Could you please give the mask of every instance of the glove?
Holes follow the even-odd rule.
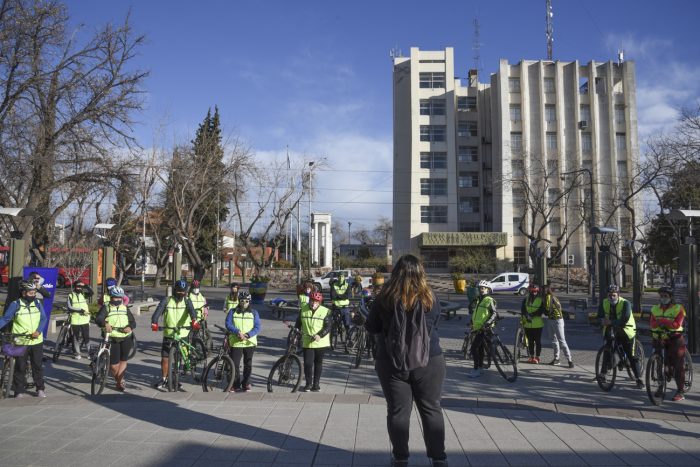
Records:
[[[193,329],[196,331],[201,329],[201,327],[200,323],[195,320],[193,320],[191,324],[192,329]]]
[[[151,326],[151,328],[153,332],[157,332],[159,329],[159,327],[157,323],[152,323]]]

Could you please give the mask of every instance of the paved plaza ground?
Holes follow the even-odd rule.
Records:
[[[266,306],[259,306],[263,327],[254,361],[252,393],[204,393],[192,381],[185,382],[180,393],[161,392],[149,387],[159,376],[161,334],[149,331],[150,312],[137,317],[139,353],[128,365],[128,394],[117,393],[111,380],[102,396],[91,398],[88,362],[64,356],[57,364],[45,363],[48,399],[0,400],[0,466],[125,465],[192,466],[255,465],[388,465],[390,454],[385,405],[371,362],[352,369],[350,357],[341,352],[329,353],[324,364],[321,393],[269,394],[263,386],[273,362],[283,351],[287,329]],[[443,397],[449,465],[598,465],[700,465],[700,398],[695,387],[684,402],[666,404],[659,409],[650,405],[643,390],[638,390],[625,374],[610,393],[603,393],[593,380],[593,359],[602,337],[582,319],[567,322],[567,337],[574,353],[575,369],[520,363],[518,381],[509,384],[494,370],[488,370],[483,378],[472,380],[466,377],[472,362],[461,359],[460,350],[466,319],[441,320],[439,330],[448,368]],[[414,411],[411,427],[411,465],[429,465],[422,439],[421,424]],[[225,291],[211,292],[211,323],[223,324],[224,314],[220,309]],[[498,330],[505,341],[512,342],[518,320],[508,316]],[[518,308],[516,297],[498,297],[501,310]],[[542,361],[552,358],[548,338]],[[222,334],[215,333],[216,346],[222,341]],[[93,342],[99,331],[93,326]]]

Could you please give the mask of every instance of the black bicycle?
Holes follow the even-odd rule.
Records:
[[[0,372],[0,399],[9,398],[14,388],[13,383],[15,363],[17,358],[26,358],[26,347],[20,346],[14,344],[14,338],[19,337],[31,337],[31,334],[12,334],[2,333],[0,337],[1,346],[0,351],[0,357],[2,357],[2,369]],[[27,361],[26,368],[26,387],[29,388],[36,386],[33,382],[29,383],[32,376],[31,363]]]
[[[54,345],[52,356],[52,359],[54,363],[58,362],[63,349],[68,349],[75,346],[74,340],[75,338],[72,328],[71,320],[72,314],[66,307],[56,304],[54,304],[55,309],[67,312],[67,317],[63,322]]]
[[[350,329],[345,345],[345,351],[349,354],[354,354],[353,362],[354,368],[359,368],[363,358],[371,359],[376,357],[376,350],[374,336],[367,331],[364,325],[366,320],[365,316],[356,308],[351,311],[351,318],[354,326]]]
[[[214,326],[224,334],[224,340],[217,353],[203,370],[202,378],[202,388],[204,392],[210,392],[219,391],[226,392],[230,391],[234,381],[234,365],[233,361],[229,355],[230,353],[229,334],[228,330],[218,325]]]
[[[655,345],[647,363],[645,378],[647,394],[651,403],[658,406],[662,404],[665,398],[667,383],[671,382],[675,377],[675,369],[666,365],[666,349],[662,342],[670,336],[663,336],[660,340],[662,341],[661,345]],[[692,364],[692,359],[686,346],[684,356],[684,365],[685,379],[683,391],[685,393],[689,392],[692,386],[693,371]]]
[[[297,391],[301,381],[302,371],[302,366],[299,358],[296,354],[297,350],[301,343],[302,332],[295,328],[293,324],[285,321],[285,325],[291,329],[292,335],[284,355],[276,361],[271,370],[267,380],[267,388],[268,392],[274,392],[275,388],[290,390],[293,393]]]
[[[619,343],[615,335],[616,333],[612,331],[612,326],[607,326],[605,333],[605,341],[602,347],[598,351],[595,362],[595,374],[598,385],[602,390],[607,392],[611,391],[615,383],[617,372],[626,369],[629,377],[632,381],[636,381],[631,360],[625,351],[621,343]],[[644,371],[644,353],[643,348],[636,336],[633,339],[633,356],[637,361],[639,365],[639,374],[642,375]],[[620,329],[616,332],[625,332]]]
[[[493,361],[498,371],[505,380],[512,383],[516,381],[518,375],[517,362],[509,349],[501,340],[495,329],[497,322],[502,321],[503,317],[497,315],[486,323],[482,329],[476,332],[483,332],[485,337],[482,341],[482,345],[484,346],[483,353],[485,357],[484,368],[488,368]],[[473,335],[471,347],[473,345],[474,337]],[[465,336],[465,341],[468,337],[469,336]]]
[[[184,338],[180,336],[180,330],[185,329],[192,329],[189,327],[172,327],[160,326],[158,330],[164,330],[169,329],[174,331],[172,338],[173,342],[169,350],[168,362],[169,362],[167,382],[168,391],[170,392],[179,390],[180,384],[179,385],[180,375],[191,374],[196,383],[201,377],[201,372],[197,367],[206,368],[207,353],[204,342],[199,337],[193,337],[192,333],[188,334],[188,337]]]
[[[341,312],[339,308],[333,306],[331,312],[332,314],[330,340],[331,342],[331,350],[336,350],[346,339],[346,334],[344,320]]]

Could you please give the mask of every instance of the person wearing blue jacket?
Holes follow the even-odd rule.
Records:
[[[37,389],[37,396],[41,398],[46,397],[42,363],[43,357],[43,339],[42,330],[48,321],[42,303],[36,297],[38,287],[32,281],[20,281],[19,286],[21,296],[10,304],[4,314],[0,319],[0,330],[12,322],[10,331],[13,336],[13,343],[18,346],[27,346],[24,355],[15,359],[15,365],[13,382],[15,394],[15,398],[21,398],[26,396],[26,369],[29,360],[32,370],[32,376]]]
[[[232,391],[239,392],[247,392],[251,390],[250,378],[252,371],[252,361],[254,352],[257,345],[257,336],[261,329],[260,319],[258,312],[250,307],[251,298],[249,291],[240,291],[238,295],[238,305],[228,311],[225,324],[229,334],[228,338],[231,349],[230,355],[234,363],[235,373]],[[243,374],[241,378],[240,366],[241,360],[243,358]]]

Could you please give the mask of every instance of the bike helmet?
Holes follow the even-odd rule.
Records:
[[[615,284],[612,284],[608,286],[607,292],[610,293],[618,293],[619,295],[620,290],[619,286]]]
[[[186,281],[181,279],[182,280],[175,281],[173,287],[175,292],[182,292],[186,291],[187,287],[187,283]]]
[[[122,288],[118,286],[114,286],[114,287],[110,289],[109,293],[110,297],[121,298],[125,297],[125,293]]]
[[[238,299],[241,300],[250,300],[251,298],[249,291],[245,290],[238,292]]]
[[[489,282],[485,280],[482,280],[478,282],[477,287],[482,288],[482,287],[486,288],[491,289],[490,284]]]
[[[674,295],[673,294],[673,290],[671,287],[667,286],[663,286],[658,289],[658,293],[659,295],[663,293],[667,294],[670,296]]]
[[[323,301],[323,297],[322,293],[318,292],[312,292],[309,297],[310,301],[322,302]]]
[[[38,290],[34,282],[30,281],[22,280],[24,281],[20,281],[19,286],[21,292],[25,292],[34,290],[34,291]]]
[[[107,287],[108,289],[117,285],[117,282],[115,278],[114,278],[111,277],[106,279],[105,283]]]
[[[539,285],[535,284],[531,284],[528,288],[528,292],[533,295],[535,295],[539,293],[540,292],[540,288]]]
[[[192,281],[191,286],[193,288],[199,288],[200,286],[200,281],[195,279],[195,280]]]

